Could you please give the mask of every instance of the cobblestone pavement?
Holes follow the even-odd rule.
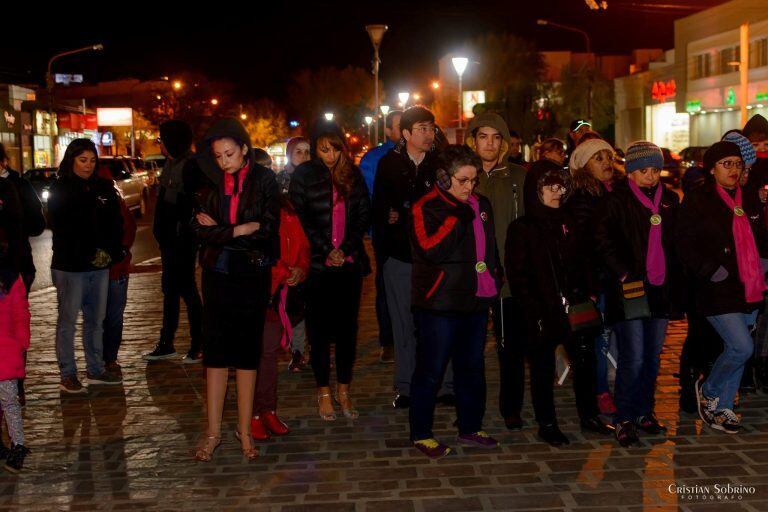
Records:
[[[567,385],[556,393],[561,426],[574,443],[558,450],[536,440],[530,404],[523,413],[529,427],[521,432],[506,432],[497,411],[498,369],[492,342],[486,348],[489,395],[485,427],[504,442],[495,452],[463,448],[441,461],[430,461],[409,447],[406,412],[391,409],[392,366],[379,364],[371,277],[365,282],[354,396],[361,415],[357,421],[342,419],[328,425],[317,417],[311,372],[288,375],[283,361],[280,374],[280,412],[294,430],[289,436],[263,443],[259,460],[249,464],[243,459],[234,436],[236,408],[231,385],[225,411],[223,443],[211,463],[194,463],[190,453],[204,428],[202,367],[184,366],[175,361],[146,364],[139,355],[152,347],[158,336],[161,314],[158,267],[149,266],[131,277],[124,343],[120,353],[125,377],[123,386],[93,390],[82,396],[60,395],[54,348],[55,295],[50,289],[33,294],[33,343],[29,354],[28,403],[24,410],[30,455],[20,477],[0,470],[0,511],[212,510],[445,512],[483,510],[768,510],[768,400],[764,394],[744,398],[745,433],[734,436],[712,433],[695,418],[679,414],[674,376],[686,324],[672,324],[664,351],[658,390],[658,415],[671,429],[666,437],[643,437],[641,446],[624,450],[613,440],[579,432],[573,396]],[[439,438],[450,441],[454,435],[452,409],[438,408],[435,431]],[[670,486],[709,486],[709,490],[670,492]],[[186,353],[189,339],[182,335],[176,349]],[[714,485],[750,486],[741,493]],[[85,364],[80,353],[78,363],[83,374]]]

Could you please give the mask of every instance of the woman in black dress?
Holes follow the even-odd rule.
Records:
[[[251,442],[250,425],[256,376],[260,356],[266,309],[269,301],[272,268],[279,254],[279,193],[273,171],[255,163],[249,136],[240,122],[234,119],[223,119],[215,124],[206,134],[198,160],[208,180],[195,193],[197,213],[192,222],[192,228],[201,244],[200,259],[202,268],[203,314],[203,363],[206,367],[208,431],[195,454],[197,460],[208,461],[221,440],[220,429],[229,368],[235,367],[238,399],[238,427],[236,434],[241,443],[243,453],[248,460],[254,460],[259,453]]]

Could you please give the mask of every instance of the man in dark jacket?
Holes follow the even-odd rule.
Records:
[[[434,181],[436,158],[433,149],[435,131],[434,116],[427,108],[415,106],[406,110],[401,117],[400,125],[403,138],[397,146],[380,160],[375,180],[373,198],[373,238],[377,259],[383,267],[388,310],[391,318],[395,350],[395,386],[398,393],[393,404],[395,408],[407,408],[410,403],[410,385],[416,358],[416,331],[410,302],[412,263],[409,231],[412,224],[410,214],[411,205],[425,194]],[[450,397],[452,381],[450,377],[445,379],[442,394]]]
[[[193,175],[201,175],[190,147],[193,137],[191,128],[186,122],[173,120],[160,125],[160,140],[163,152],[167,158],[160,180],[153,229],[154,235],[160,247],[162,264],[163,318],[159,342],[153,350],[144,354],[145,360],[157,360],[175,357],[174,338],[178,327],[181,298],[185,302],[189,321],[191,342],[189,350],[182,363],[199,363],[202,359],[201,332],[202,304],[195,279],[195,268],[198,245],[189,229],[189,225],[192,215],[191,199],[188,195],[185,181],[189,182]]]
[[[370,196],[373,197],[374,181],[380,160],[399,143],[401,138],[400,123],[402,114],[402,110],[392,110],[387,114],[385,122],[385,134],[387,138],[384,144],[373,148],[366,153],[362,158],[359,166],[367,185]],[[380,361],[384,363],[394,363],[392,324],[387,305],[383,279],[383,263],[376,254],[377,263],[375,280],[376,288],[376,297],[375,301],[377,318],[379,329],[379,341],[382,348]]]
[[[469,125],[465,143],[478,154],[483,164],[483,171],[479,173],[476,192],[488,198],[494,211],[495,233],[500,255],[500,261],[505,261],[505,244],[507,229],[510,223],[524,214],[523,189],[527,172],[521,165],[506,163],[511,146],[512,137],[505,121],[496,113],[484,113],[475,117]],[[514,326],[521,321],[514,315],[520,308],[515,308],[511,302],[509,285],[505,284],[493,308],[493,320],[500,361],[500,392],[499,399],[500,411],[507,427],[512,430],[519,430],[522,426],[521,411],[524,391],[525,359],[522,340],[513,338]]]

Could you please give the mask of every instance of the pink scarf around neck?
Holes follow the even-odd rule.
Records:
[[[493,297],[497,295],[497,289],[494,279],[485,263],[486,241],[484,227],[478,199],[474,195],[470,195],[468,201],[474,212],[473,227],[477,262],[476,266],[477,280],[477,291],[476,296],[483,298]]]
[[[646,259],[646,270],[649,283],[655,286],[659,286],[664,283],[666,275],[666,265],[665,256],[662,243],[662,228],[661,223],[662,219],[659,213],[659,208],[663,190],[663,184],[658,183],[653,202],[641,191],[639,186],[631,179],[627,179],[630,188],[634,195],[642,205],[651,211],[652,215],[649,219],[650,227]]]
[[[742,206],[742,195],[741,186],[736,189],[735,199],[731,197],[722,186],[716,184],[717,193],[733,213],[733,219],[732,228],[739,275],[745,287],[745,298],[748,303],[762,302],[763,298],[763,292],[767,289],[760,261],[759,255],[753,234],[747,215]]]
[[[226,196],[230,196],[229,213],[229,223],[233,225],[237,225],[237,211],[241,194],[243,189],[244,182],[248,174],[249,168],[248,162],[246,161],[241,169],[233,174],[224,172],[224,193]],[[237,177],[237,188],[235,191],[235,181]]]

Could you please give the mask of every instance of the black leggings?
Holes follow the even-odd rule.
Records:
[[[338,384],[349,384],[352,379],[352,373],[355,360],[358,325],[358,316],[362,287],[362,279],[358,265],[345,264],[339,269],[329,269],[321,271],[311,271],[307,283],[306,314],[305,312],[307,337],[311,350],[311,363],[318,388],[328,386],[330,377],[330,343],[336,344],[335,357]]]

